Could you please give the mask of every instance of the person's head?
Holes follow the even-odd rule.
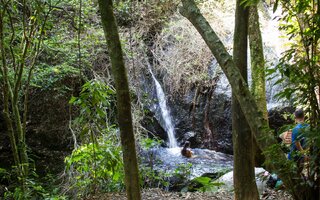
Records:
[[[298,121],[303,121],[304,119],[304,113],[302,109],[298,109],[294,112],[295,118],[295,120]]]

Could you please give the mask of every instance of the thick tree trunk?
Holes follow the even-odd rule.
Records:
[[[182,6],[179,12],[190,21],[198,31],[214,55],[226,76],[232,88],[234,96],[236,97],[244,114],[245,118],[249,124],[250,128],[256,139],[260,148],[266,153],[267,163],[267,170],[276,172],[284,182],[286,186],[297,199],[301,197],[297,187],[301,181],[301,180],[297,173],[293,172],[292,173],[288,172],[286,167],[290,166],[289,162],[278,145],[274,145],[276,141],[272,133],[268,127],[268,124],[259,110],[256,102],[249,90],[245,81],[236,67],[231,56],[229,55],[220,39],[203,16],[193,0],[182,0],[183,8]]]
[[[129,89],[126,69],[124,64],[121,45],[115,18],[113,13],[113,9],[112,0],[99,0],[99,6],[101,14],[101,19],[107,43],[110,55],[112,66],[112,73],[114,78],[117,96],[118,121],[120,129],[121,140],[123,153],[124,166],[125,174],[125,179],[127,198],[130,200],[140,200],[141,198],[139,183],[139,176],[136,153],[135,144],[135,140],[133,131],[131,111],[131,106]]]
[[[251,59],[251,72],[252,82],[251,91],[253,95],[256,100],[258,108],[263,114],[263,116],[266,121],[268,120],[268,116],[266,99],[265,76],[265,62],[264,58],[262,38],[260,29],[259,20],[258,10],[256,5],[254,5],[249,7],[249,28],[248,32],[249,36],[250,51]],[[261,166],[265,159],[262,152],[258,146],[256,141],[254,140],[255,163],[257,166]]]
[[[253,137],[249,126],[246,120],[242,120],[245,118],[234,92],[233,91],[232,100],[232,123],[233,139],[234,161],[234,178],[235,200],[255,200],[259,199],[259,196],[255,180],[254,165]],[[234,37],[233,54],[234,65],[238,68],[243,78],[247,83],[247,60],[248,38],[248,25],[249,13],[248,9],[240,5],[241,0],[237,0],[236,4],[235,23]]]

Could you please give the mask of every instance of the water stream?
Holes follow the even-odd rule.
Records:
[[[151,69],[151,68],[150,64],[148,67],[153,79],[155,83],[156,88],[156,92],[159,103],[162,118],[164,122],[165,128],[164,126],[166,133],[167,131],[169,142],[169,148],[173,148],[178,147],[176,138],[175,137],[175,133],[174,126],[172,122],[172,120],[169,109],[168,108],[166,100],[166,97],[162,88],[160,84],[154,75]]]
[[[190,179],[201,176],[206,173],[212,173],[220,171],[226,169],[231,169],[233,165],[233,156],[211,150],[206,149],[202,149],[196,148],[192,149],[193,154],[193,158],[187,158],[181,155],[181,148],[156,148],[152,150],[154,155],[154,160],[162,161],[155,164],[155,170],[167,170],[167,172],[173,172],[181,165],[191,163],[191,168]]]

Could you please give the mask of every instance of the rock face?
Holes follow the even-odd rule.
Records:
[[[40,174],[53,173],[53,174],[60,173],[64,168],[64,157],[71,152],[73,145],[72,136],[68,126],[70,113],[69,108],[69,100],[71,96],[70,90],[57,90],[57,88],[47,89],[42,90],[38,88],[32,88],[30,91],[29,99],[29,104],[26,139],[29,150],[29,156],[37,168],[37,172]],[[11,148],[3,117],[1,111],[0,116],[0,167],[9,168],[13,165]],[[71,83],[73,78],[77,79],[78,78],[68,76],[61,80],[61,82],[57,83],[56,87],[65,86],[65,88],[71,88],[73,84]],[[79,83],[74,81],[75,85],[77,85],[75,91],[79,91]],[[72,116],[76,111],[71,111]]]
[[[157,40],[162,42],[155,42],[151,50],[156,61],[153,66],[155,75],[166,93],[175,127],[176,136],[181,147],[186,140],[191,141],[191,147],[206,148],[226,153],[232,154],[231,97],[231,89],[227,79],[222,73],[220,68],[203,41],[192,25],[184,18],[180,15],[175,15],[169,23],[159,35]],[[234,15],[235,1],[219,1],[209,0],[204,3],[200,3],[199,6],[204,15],[215,30],[230,53],[232,52],[234,20]],[[277,21],[272,21],[274,15],[267,6],[263,4],[259,5],[262,34],[267,67],[272,68],[278,61],[281,53],[284,49],[282,45],[285,42],[279,39],[281,34],[278,30],[277,25]],[[283,118],[280,114],[274,114],[278,108],[286,106],[287,102],[282,102],[274,98],[275,94],[281,90],[281,85],[273,85],[277,80],[277,78],[266,81],[266,91],[268,107],[270,114],[270,124],[272,128],[276,128],[280,126],[284,123]],[[163,127],[163,123],[160,115],[153,84],[147,71],[141,87],[145,91],[148,103],[145,104],[147,110],[151,111],[155,121]],[[153,129],[156,135],[164,139],[163,129]],[[249,86],[251,82],[250,70],[250,66],[248,72]]]
[[[191,147],[206,148],[231,154],[232,152],[231,118],[231,97],[223,93],[213,92],[212,98],[208,101],[208,95],[210,95],[210,88],[206,87],[200,87],[198,88],[191,88],[189,92],[182,97],[169,94],[168,102],[175,127],[175,134],[181,147],[187,139],[191,143]],[[144,94],[140,94],[144,99],[146,108],[149,112],[143,121],[143,125],[151,132],[162,139],[167,141],[167,137],[163,127],[165,127],[164,122],[161,115],[154,84],[149,74],[146,74],[142,81]],[[206,134],[205,125],[206,121],[212,134],[209,139]],[[209,106],[207,113],[205,111],[207,106]],[[212,141],[209,143],[204,140],[204,139]],[[208,118],[204,118],[206,114]],[[164,90],[166,92],[165,87]]]
[[[207,137],[207,133],[205,127],[206,122],[205,117],[206,113],[205,109],[207,102],[207,98],[208,92],[205,91],[199,95],[197,103],[193,101],[195,98],[195,93],[192,89],[180,102],[176,101],[171,103],[176,126],[176,133],[179,141],[183,144],[188,139],[191,143],[191,147],[195,147],[208,148],[221,152],[228,153],[232,153],[232,145],[231,122],[231,103],[230,99],[225,95],[221,94],[217,94],[213,95],[209,103],[210,108],[207,114],[207,119],[211,133],[210,138]],[[189,137],[187,133],[191,133],[189,132],[195,133]],[[208,143],[209,140],[212,143]]]
[[[29,106],[29,116],[27,132],[27,145],[32,148],[32,153],[35,157],[36,166],[39,166],[38,170],[41,174],[50,173],[56,173],[61,172],[64,168],[64,157],[71,152],[73,145],[72,136],[69,127],[70,112],[69,111],[69,102],[71,95],[69,92],[63,93],[61,95],[61,91],[49,90],[50,91],[33,90],[30,96],[31,100]]]
[[[196,103],[194,103],[195,95],[195,89],[191,89],[189,93],[183,97],[178,97],[175,99],[171,98],[169,104],[174,121],[176,134],[176,136],[181,147],[186,140],[191,141],[191,148],[206,148],[217,151],[230,154],[233,154],[232,139],[232,129],[231,106],[231,98],[228,94],[229,90],[224,93],[218,91],[222,91],[220,85],[213,94],[212,98],[210,101],[210,108],[208,115],[209,127],[212,133],[210,142],[208,144],[205,127],[205,110],[208,92],[204,89],[200,94]],[[148,116],[144,121],[145,127],[155,135],[166,141],[167,137],[164,128],[163,130],[161,115],[154,114],[160,110],[155,99],[153,103],[149,105],[150,110],[152,110]],[[276,134],[281,126],[293,123],[292,120],[285,118],[285,114],[289,113],[293,113],[294,109],[291,107],[287,107],[274,107],[269,110],[269,120],[270,128],[274,129]]]

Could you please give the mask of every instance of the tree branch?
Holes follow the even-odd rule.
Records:
[[[246,83],[240,73],[239,69],[237,69],[232,58],[226,50],[223,44],[217,35],[203,16],[193,0],[182,0],[183,5],[179,12],[191,22],[200,34],[208,46],[224,72],[232,88],[233,92],[239,103],[252,132],[256,139],[260,148],[265,152],[267,159],[272,162],[267,162],[267,169],[276,171],[288,188],[294,188],[299,182],[300,179],[297,173],[289,173],[285,170],[283,170],[284,166],[290,165],[289,161],[287,160],[279,146],[280,145],[275,145],[276,141],[271,131],[268,127],[267,121],[263,118],[263,114],[259,110],[254,98],[251,94]],[[273,149],[273,154],[270,153],[271,146]],[[278,154],[274,155],[275,150]]]

